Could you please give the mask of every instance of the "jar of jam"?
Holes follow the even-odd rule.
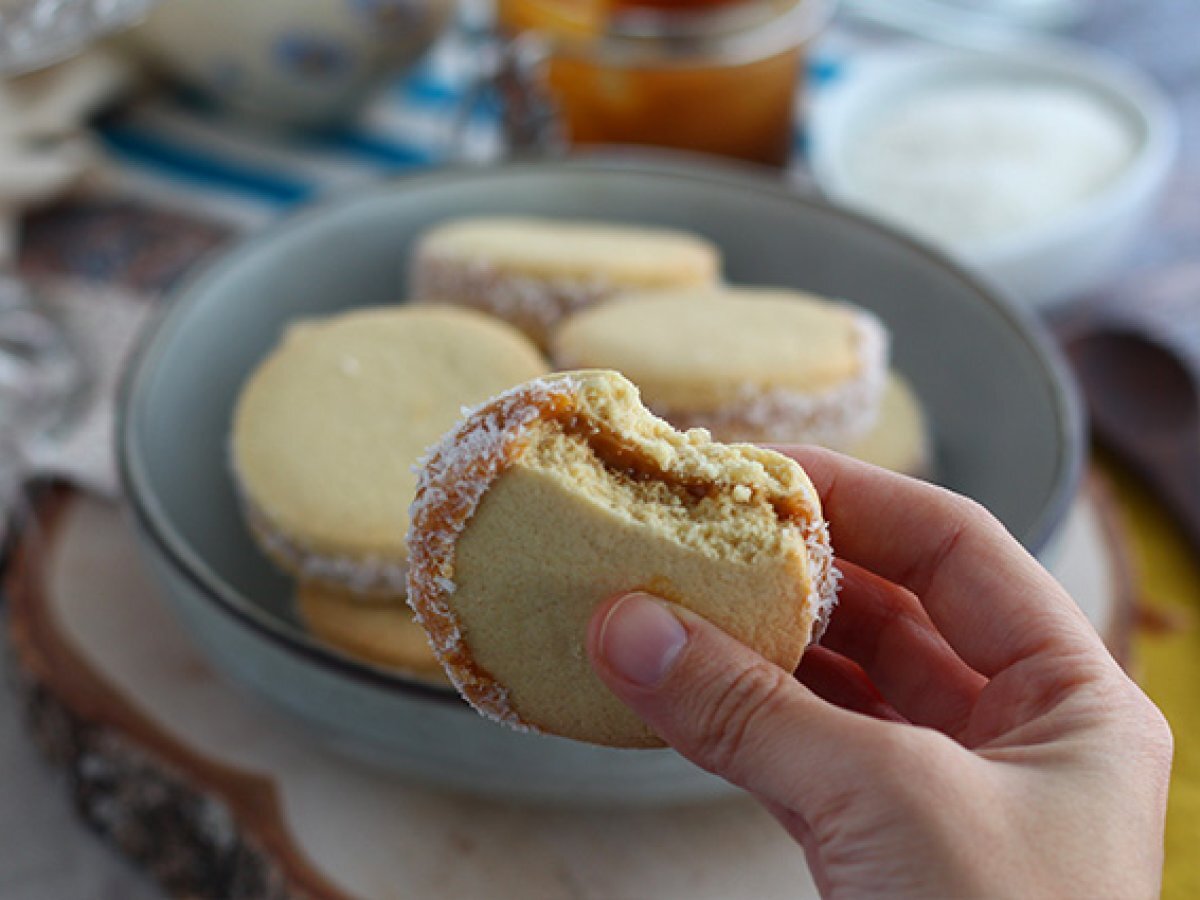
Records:
[[[550,151],[560,146],[649,145],[720,155],[781,167],[790,159],[795,110],[808,49],[830,16],[832,0],[614,0],[498,0],[499,26],[508,40],[497,79],[504,106],[504,133],[511,152]]]

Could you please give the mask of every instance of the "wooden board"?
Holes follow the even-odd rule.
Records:
[[[573,812],[526,808],[437,793],[340,758],[315,741],[303,727],[222,680],[203,660],[157,597],[157,590],[137,559],[131,534],[117,509],[69,491],[55,490],[42,499],[33,528],[24,528],[7,573],[9,631],[33,736],[50,759],[68,770],[78,809],[94,827],[177,896],[222,898],[349,897],[713,897],[816,897],[801,854],[769,816],[745,797],[694,808],[630,812]],[[1118,635],[1124,633],[1130,594],[1127,566],[1113,563],[1114,535],[1092,492],[1075,511],[1061,553],[1060,578],[1088,595]]]

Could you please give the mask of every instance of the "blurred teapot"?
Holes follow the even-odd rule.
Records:
[[[134,47],[168,75],[221,104],[246,116],[278,125],[309,126],[328,124],[351,115],[367,93],[383,78],[415,62],[427,50],[448,20],[454,0],[164,0],[129,37]]]

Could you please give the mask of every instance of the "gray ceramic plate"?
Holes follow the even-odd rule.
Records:
[[[123,398],[118,450],[124,482],[147,559],[162,579],[166,595],[219,666],[313,724],[342,748],[430,782],[471,790],[549,801],[647,803],[703,798],[725,788],[669,751],[618,751],[509,732],[474,715],[452,696],[344,657],[308,639],[289,609],[289,585],[256,550],[241,520],[227,471],[227,435],[237,389],[291,319],[400,300],[407,249],[422,230],[448,217],[480,213],[589,217],[692,228],[722,246],[731,281],[792,286],[854,301],[876,311],[893,330],[895,363],[910,378],[930,412],[941,482],[986,504],[1036,553],[1046,550],[1076,489],[1082,445],[1078,408],[1058,358],[1030,320],[938,254],[883,227],[819,201],[794,195],[776,181],[714,166],[650,163],[623,158],[444,172],[411,178],[306,211],[227,253],[180,289],[131,365]]]

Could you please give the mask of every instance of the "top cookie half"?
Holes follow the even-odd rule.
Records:
[[[523,336],[504,324],[467,310],[398,307],[366,310],[292,325],[244,386],[233,418],[232,468],[254,531],[266,551],[294,575],[357,591],[403,596],[407,510],[415,489],[414,462],[460,416],[462,408],[547,371],[545,361]]]

